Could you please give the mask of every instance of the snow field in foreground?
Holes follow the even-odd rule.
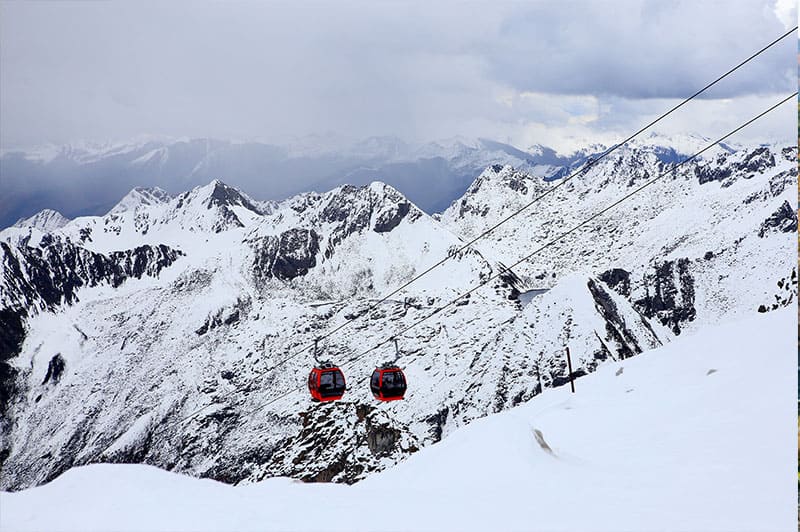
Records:
[[[49,484],[17,493],[0,493],[0,529],[5,531],[48,530],[104,531],[109,530],[345,530],[796,530],[795,341],[797,322],[793,307],[681,338],[666,346],[625,361],[608,364],[576,382],[577,394],[571,395],[568,386],[550,390],[519,407],[475,421],[395,467],[354,485],[305,484],[281,477],[238,487],[178,475],[143,465],[92,465],[71,470]]]

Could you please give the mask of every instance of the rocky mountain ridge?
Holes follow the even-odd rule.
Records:
[[[565,348],[570,347],[576,377],[592,371],[605,361],[624,359],[712,323],[796,300],[795,245],[788,209],[795,216],[796,148],[721,149],[712,156],[678,169],[649,146],[635,146],[605,159],[470,250],[454,253],[464,241],[557,184],[502,165],[490,166],[439,220],[426,214],[393,187],[377,182],[364,186],[341,186],[325,193],[305,193],[280,202],[258,202],[220,180],[175,196],[139,189],[103,217],[81,217],[53,230],[17,226],[0,232],[3,250],[0,318],[13,326],[3,328],[2,388],[7,406],[0,441],[2,489],[18,489],[44,482],[74,465],[95,462],[144,462],[171,470],[238,483],[283,474],[310,481],[355,482],[446,436],[452,428],[527,400],[545,388],[567,383]],[[660,171],[670,175],[602,222],[577,232],[441,312],[437,309],[533,250]],[[306,396],[302,383],[315,358],[308,348],[318,336],[348,322],[348,326],[322,342],[323,355],[341,364],[350,385],[342,403],[316,406]],[[357,358],[358,354],[425,317],[425,322],[401,336],[399,360],[411,385],[405,401],[383,404],[373,401],[365,382],[374,366],[396,356],[388,344]],[[451,259],[377,308],[374,301],[448,255]]]

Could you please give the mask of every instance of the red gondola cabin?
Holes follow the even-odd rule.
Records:
[[[341,370],[336,366],[330,363],[321,363],[314,367],[311,371],[308,378],[308,387],[313,401],[325,402],[338,400],[342,398],[346,388],[345,379]]]
[[[397,365],[386,365],[374,370],[370,382],[370,387],[374,397],[381,401],[390,401],[403,399],[407,386],[406,380],[402,370]]]

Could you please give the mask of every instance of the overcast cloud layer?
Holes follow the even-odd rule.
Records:
[[[736,2],[652,2],[418,3],[329,3],[161,2],[1,2],[0,7],[0,143],[4,150],[80,140],[125,140],[142,134],[263,140],[280,143],[292,137],[331,131],[351,137],[393,134],[414,142],[458,135],[489,137],[524,147],[537,142],[565,150],[590,142],[614,142],[691,93],[796,24],[796,9],[792,0]],[[713,138],[795,90],[797,41],[795,35],[659,128],[664,133],[696,132]],[[795,129],[795,111],[788,105],[786,111],[756,125],[743,135],[755,138],[791,139]]]

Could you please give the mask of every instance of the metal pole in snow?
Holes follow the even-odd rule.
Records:
[[[538,361],[535,361],[537,375],[538,383],[538,394],[541,394],[543,390],[541,377],[541,373],[540,366]]]
[[[569,377],[571,388],[572,393],[575,393],[575,389],[571,362],[570,351],[568,345],[566,348],[566,353],[568,365]]]

